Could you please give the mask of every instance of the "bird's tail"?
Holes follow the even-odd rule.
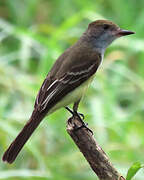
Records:
[[[32,134],[37,127],[40,123],[44,117],[45,115],[39,112],[34,110],[31,116],[31,117],[24,127],[15,139],[8,148],[5,152],[2,158],[2,160],[7,162],[9,163],[13,163],[13,162],[16,158],[19,153],[23,147],[24,145]]]

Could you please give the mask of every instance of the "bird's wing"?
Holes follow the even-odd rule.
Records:
[[[82,62],[84,63],[72,67],[72,68],[61,77],[58,79],[51,78],[49,75],[44,81],[38,94],[36,100],[35,104],[35,108],[38,107],[38,109],[40,112],[47,111],[51,108],[59,101],[65,96],[73,90],[79,86],[93,75],[96,71],[99,65],[99,61],[95,60],[89,60],[91,61]]]

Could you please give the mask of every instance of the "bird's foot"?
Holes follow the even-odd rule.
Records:
[[[81,113],[76,112],[78,111],[73,111],[68,107],[64,107],[74,116],[72,117],[77,116],[82,124],[80,127],[75,127],[75,129],[76,131],[84,127],[85,128],[92,133],[93,136],[93,131],[89,128],[88,127],[88,123],[86,123],[82,120],[84,120],[84,115]],[[73,119],[69,118],[71,119],[67,120],[71,122],[67,122],[70,123],[72,122],[70,121]],[[82,117],[82,118],[81,119],[81,117]]]
[[[84,123],[83,121],[83,123],[80,127],[76,127],[75,130],[76,131],[82,128],[86,128],[93,136],[93,131],[88,127],[88,123]]]
[[[84,119],[85,118],[83,114],[76,111],[72,111],[69,107],[64,107],[74,116],[80,117],[78,118],[80,119],[83,121]],[[81,118],[82,118],[83,119],[81,119]]]

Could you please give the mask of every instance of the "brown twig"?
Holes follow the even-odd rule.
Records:
[[[78,119],[80,118],[76,116],[77,117],[71,117],[67,122],[67,131],[70,136],[71,136],[75,143],[83,154],[86,159],[90,165],[92,169],[96,174],[99,178],[101,180],[125,180],[125,178],[118,173],[118,172],[113,166],[109,160],[106,154],[98,144],[94,138],[93,134],[86,128],[84,127],[80,127],[82,126],[82,122]]]

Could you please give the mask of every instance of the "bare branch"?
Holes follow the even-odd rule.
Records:
[[[94,138],[93,134],[86,128],[84,127],[80,127],[82,126],[82,122],[78,119],[80,118],[76,116],[75,117],[71,117],[67,122],[67,131],[70,136],[71,136],[75,143],[78,147],[90,165],[92,169],[96,174],[99,178],[101,180],[125,180],[125,178],[118,173],[118,172],[113,166],[109,160],[106,154],[98,144]]]

